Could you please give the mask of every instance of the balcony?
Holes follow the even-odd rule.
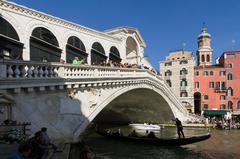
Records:
[[[215,92],[218,93],[226,92],[228,90],[224,87],[220,88],[219,86],[219,88],[215,88]]]

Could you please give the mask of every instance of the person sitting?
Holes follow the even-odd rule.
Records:
[[[57,150],[57,146],[52,143],[47,133],[47,128],[46,127],[42,127],[41,130],[41,143],[46,146],[48,147],[49,146],[54,149],[55,153]]]
[[[21,159],[30,157],[31,152],[32,148],[31,150],[31,145],[29,144],[22,144],[24,145],[20,145],[18,149],[18,152],[15,153],[8,158],[9,159]]]
[[[135,130],[134,130],[127,136],[130,137],[138,137],[138,136]]]
[[[148,135],[148,138],[156,138],[155,133],[151,131]]]
[[[123,135],[120,128],[119,128],[117,132],[114,133],[114,135],[119,136],[123,136]]]

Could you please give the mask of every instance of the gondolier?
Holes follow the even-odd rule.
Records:
[[[175,120],[177,129],[178,137],[181,138],[181,134],[183,138],[185,138],[183,130],[183,127],[181,122],[177,117]]]

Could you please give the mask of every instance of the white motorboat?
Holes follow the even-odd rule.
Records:
[[[157,131],[161,130],[161,127],[158,125],[143,123],[145,124],[128,124],[135,129],[142,130],[144,130]]]

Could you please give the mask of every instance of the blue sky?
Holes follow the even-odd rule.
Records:
[[[183,49],[183,43],[186,43],[185,50],[189,50],[194,52],[196,56],[197,42],[197,37],[199,33],[203,22],[205,22],[209,32],[212,36],[212,47],[214,51],[213,56],[214,59],[222,53],[222,52],[232,50],[240,50],[240,0],[10,0],[22,5],[74,22],[87,27],[101,31],[119,26],[129,26],[138,28],[147,45],[145,50],[145,54],[148,58],[155,68],[159,69],[159,61],[164,60],[165,56],[172,50]],[[232,42],[234,39],[235,43]]]

